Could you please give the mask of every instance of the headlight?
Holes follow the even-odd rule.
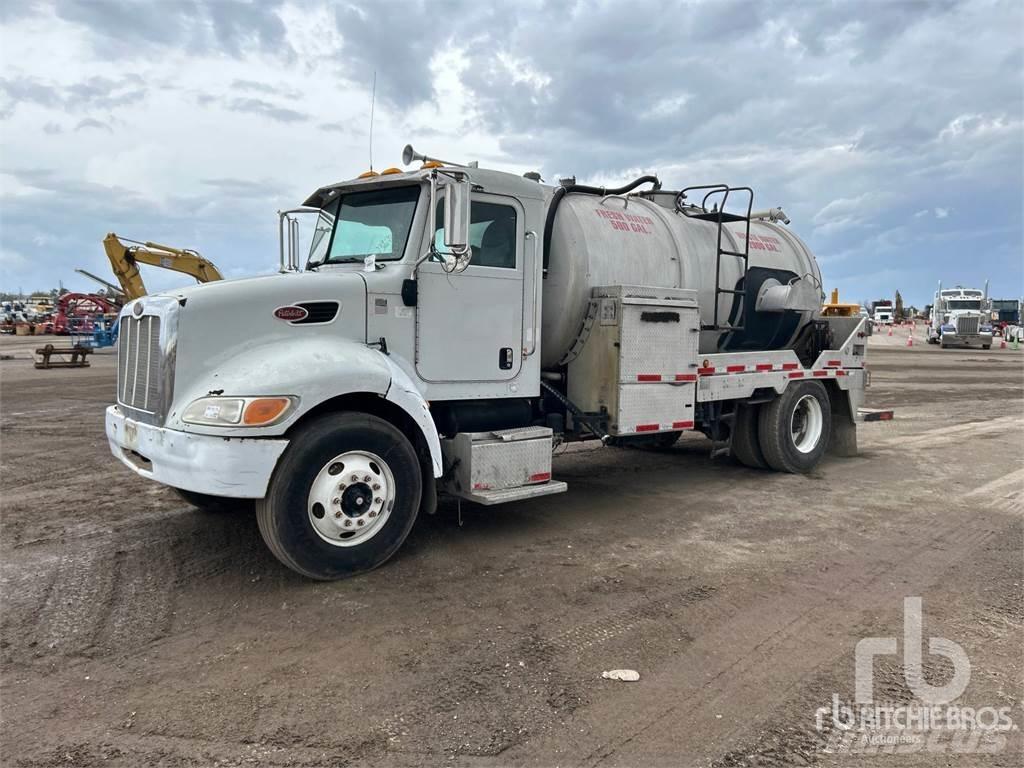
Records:
[[[992,326],[990,325],[984,325],[980,326],[980,331],[986,333],[991,333],[992,331]]]
[[[195,400],[186,407],[182,415],[182,421],[192,424],[211,426],[237,426],[250,427],[267,426],[281,419],[296,403],[297,399],[289,396],[241,398],[219,397],[206,397]]]

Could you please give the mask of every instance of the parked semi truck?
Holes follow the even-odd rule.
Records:
[[[983,349],[989,349],[992,343],[993,331],[991,316],[991,303],[988,297],[988,282],[983,290],[961,288],[943,289],[940,282],[934,298],[929,321],[928,334],[928,343],[939,344],[943,349],[954,346],[979,346]]]
[[[821,317],[823,294],[818,264],[780,209],[752,212],[753,190],[718,184],[669,191],[652,175],[612,190],[565,181],[549,187],[534,173],[523,176],[427,158],[406,147],[404,163],[423,162],[411,172],[392,168],[319,188],[297,209],[280,213],[280,275],[209,283],[132,300],[121,315],[116,403],[106,411],[106,430],[113,453],[136,473],[177,489],[197,507],[217,508],[232,500],[255,500],[258,526],[269,548],[286,566],[314,579],[336,579],[376,567],[398,550],[419,513],[433,513],[440,493],[487,505],[562,493],[567,485],[552,476],[551,449],[561,441],[593,440],[616,445],[666,446],[690,430],[709,436],[712,454],[730,453],[748,466],[793,473],[810,472],[828,449],[843,456],[856,453],[856,418],[865,390],[866,317]],[[301,269],[296,226],[302,211],[316,215],[311,247]],[[621,461],[643,462],[643,452],[623,452]]]
[[[876,325],[892,325],[895,321],[895,312],[893,304],[891,300],[883,300],[874,302],[873,307],[873,320]]]

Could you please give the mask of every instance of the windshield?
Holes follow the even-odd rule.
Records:
[[[311,241],[309,264],[362,262],[366,257],[372,255],[379,261],[397,260],[403,256],[420,192],[419,185],[386,189],[347,193],[321,210]]]
[[[981,310],[981,304],[979,300],[947,300],[947,308],[951,310]]]

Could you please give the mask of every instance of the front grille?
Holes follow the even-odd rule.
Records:
[[[160,317],[149,315],[138,318],[122,316],[119,333],[118,374],[118,402],[128,407],[148,413],[156,413],[160,403],[161,378],[160,359]]]
[[[956,320],[956,328],[958,334],[977,334],[979,331],[979,318],[976,316],[958,316]]]
[[[292,325],[315,324],[320,324],[327,323],[333,320],[337,314],[339,307],[339,302],[335,301],[323,301],[319,302],[303,302],[296,305],[306,310],[308,314],[305,318],[291,322]]]

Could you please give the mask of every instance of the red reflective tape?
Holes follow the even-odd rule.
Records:
[[[847,371],[843,370],[836,370],[835,373],[836,376],[845,376],[847,375]]]
[[[827,362],[827,367],[841,367],[842,365],[842,361],[840,360],[831,360]]]
[[[788,377],[792,379],[798,378],[802,378],[804,376],[804,372],[800,371],[792,371],[794,372],[790,372]]]
[[[773,364],[769,363],[756,364],[756,371],[769,371],[773,370]]]
[[[682,382],[691,381],[696,381],[698,375],[694,374],[675,374],[675,381],[684,381]]]
[[[737,372],[741,372],[745,371],[746,367],[745,365],[729,365],[726,369],[727,372],[732,373]]]
[[[473,488],[475,490],[489,490],[491,486],[485,483],[474,483]]]
[[[798,363],[783,363],[780,368],[785,371],[788,370],[793,370],[798,368]]]
[[[639,432],[643,432],[656,431],[659,429],[659,424],[645,424],[641,425],[636,425],[635,431]]]
[[[551,478],[551,472],[543,472],[541,473],[536,473],[529,476],[529,482],[548,482]]]
[[[710,375],[715,373],[716,369],[713,367],[703,367],[698,369],[698,375]]]
[[[676,421],[671,423],[674,429],[691,429],[694,425],[694,421]]]
[[[637,374],[637,380],[641,382],[659,382],[663,379],[660,374]]]
[[[893,420],[893,411],[886,411],[879,414],[878,420]]]
[[[812,375],[815,377],[826,377],[829,375],[829,371],[825,370],[815,370]]]

